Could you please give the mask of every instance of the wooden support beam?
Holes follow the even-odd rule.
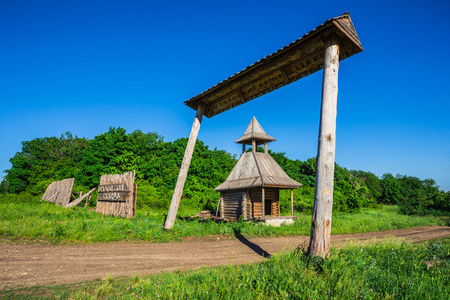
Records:
[[[267,155],[268,153],[268,148],[267,144],[269,143],[265,142],[264,143],[264,150]]]
[[[262,218],[264,221],[265,217],[265,188],[262,188]]]
[[[184,187],[195,146],[203,115],[205,107],[204,103],[201,103],[198,107],[196,115],[194,120],[189,138],[180,170],[177,181],[172,198],[168,213],[164,227],[165,230],[171,229],[173,226],[175,221]]]
[[[241,89],[242,88],[239,88],[237,89],[239,97],[241,101],[241,103],[245,103],[246,101]]]
[[[283,77],[284,81],[284,82],[286,85],[290,83],[289,77],[288,76],[284,67],[282,67],[281,66],[280,71]]]
[[[331,247],[331,224],[333,199],[334,177],[335,152],[336,130],[337,101],[338,89],[339,51],[339,39],[337,35],[331,34],[326,40],[324,64],[320,122],[316,174],[316,183],[310,240],[309,251],[309,256],[320,256],[324,257],[328,255]]]

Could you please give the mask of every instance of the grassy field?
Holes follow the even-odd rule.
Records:
[[[148,276],[140,276],[115,278],[107,277],[103,280],[99,280],[69,285],[47,287],[41,286],[26,288],[3,289],[0,293],[0,297],[7,299],[49,298],[54,299],[236,299],[423,299],[450,299],[450,238],[437,241],[430,241],[414,245],[396,240],[391,240],[369,245],[350,245],[344,248],[333,250],[331,256],[325,259],[307,257],[302,250],[272,256],[268,261],[257,264],[208,268],[192,271],[168,273]]]
[[[121,241],[144,241],[163,242],[175,240],[190,236],[235,235],[236,231],[248,237],[257,236],[310,235],[311,214],[297,214],[297,219],[293,225],[276,228],[253,222],[218,223],[188,218],[196,212],[181,212],[179,217],[173,229],[169,231],[164,231],[163,226],[165,218],[165,212],[150,211],[138,211],[136,218],[128,219],[99,215],[88,208],[80,207],[68,209],[41,202],[36,198],[24,195],[0,195],[0,237],[14,240],[23,239],[46,243],[87,243]],[[415,227],[427,225],[448,225],[448,219],[431,217],[415,217],[399,214],[396,206],[383,206],[378,209],[370,209],[354,214],[342,213],[333,215],[332,234],[341,234],[356,233]]]

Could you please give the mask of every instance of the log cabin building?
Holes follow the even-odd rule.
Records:
[[[214,189],[220,192],[220,196],[221,218],[230,219],[239,219],[241,215],[244,220],[257,219],[264,220],[268,217],[280,217],[280,210],[279,191],[282,189],[291,189],[291,214],[293,217],[293,189],[301,187],[301,184],[290,178],[271,156],[268,152],[267,144],[276,140],[265,132],[255,117],[253,117],[243,136],[234,142],[243,144],[242,154],[238,161],[225,181]],[[264,152],[257,152],[258,145],[264,145]],[[246,145],[252,145],[252,152],[246,152]]]

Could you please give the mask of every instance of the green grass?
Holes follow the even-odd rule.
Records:
[[[332,250],[330,257],[325,259],[307,257],[302,250],[272,256],[270,260],[256,264],[207,268],[191,271],[169,273],[154,275],[113,278],[109,275],[103,280],[63,286],[5,289],[0,292],[0,297],[8,299],[33,298],[72,299],[256,299],[353,299],[357,298],[372,299],[450,299],[450,238],[438,241],[430,241],[415,245],[397,240],[390,240],[368,245],[350,245],[344,248]]]
[[[164,231],[165,212],[149,211],[138,211],[136,218],[130,219],[118,218],[110,216],[103,216],[83,207],[68,209],[42,202],[35,198],[23,195],[0,195],[0,237],[14,240],[23,239],[47,243],[87,243],[121,241],[145,241],[162,242],[178,240],[184,237],[222,235],[233,236],[237,233],[249,236],[309,235],[310,229],[311,215],[297,214],[297,220],[293,225],[276,228],[255,222],[218,223],[187,218],[190,214],[186,212],[181,214],[172,230]],[[333,215],[332,234],[346,234],[415,227],[427,225],[447,225],[448,218],[406,216],[398,213],[397,206],[383,206],[379,209],[368,209],[356,214],[338,213]]]

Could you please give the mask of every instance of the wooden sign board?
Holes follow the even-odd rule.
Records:
[[[98,188],[98,196],[97,200],[100,201],[114,201],[125,202],[130,192],[130,191],[126,184],[125,183],[122,183],[118,184],[100,185]]]
[[[129,218],[135,217],[136,207],[136,190],[137,188],[134,182],[135,178],[135,172],[127,172],[122,174],[107,174],[101,176],[100,183],[98,190],[97,205],[96,212],[104,214],[124,217]]]

